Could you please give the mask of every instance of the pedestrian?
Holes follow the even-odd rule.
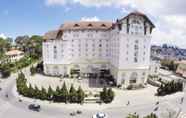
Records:
[[[127,106],[130,105],[130,101],[128,101],[127,104]]]
[[[182,97],[181,100],[181,105],[183,103],[184,99],[184,97]]]
[[[159,101],[157,101],[156,104],[157,106],[159,103]]]

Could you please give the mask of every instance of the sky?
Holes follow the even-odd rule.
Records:
[[[0,37],[10,37],[14,38],[21,35],[42,35],[47,31],[56,29],[62,24],[66,21],[77,21],[81,20],[86,21],[100,21],[98,20],[114,21],[125,16],[129,13],[136,10],[145,14],[152,20],[156,27],[153,31],[152,36],[152,43],[155,44],[160,45],[164,43],[167,43],[171,45],[176,45],[182,48],[186,48],[186,0],[0,0]]]

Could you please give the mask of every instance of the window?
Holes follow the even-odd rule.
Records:
[[[86,35],[89,37],[93,37],[93,34],[90,33]]]
[[[138,62],[137,57],[134,57],[134,62],[137,63]]]
[[[138,50],[138,45],[134,45],[135,50]]]
[[[79,27],[79,24],[74,24],[74,27]]]
[[[138,40],[135,40],[135,43],[139,43]]]
[[[102,24],[101,27],[106,27],[106,25],[104,24]]]
[[[130,80],[130,82],[131,84],[136,83],[136,79],[132,79],[134,80]]]
[[[92,24],[88,24],[88,27],[92,27]]]
[[[135,51],[134,56],[138,56],[138,52],[136,52]]]
[[[56,46],[52,47],[54,48],[54,59],[58,58],[57,57],[57,47]]]

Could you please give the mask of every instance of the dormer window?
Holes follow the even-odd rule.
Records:
[[[141,23],[137,20],[132,20],[132,23],[135,24],[139,24]]]
[[[102,24],[101,27],[106,27],[106,25],[104,24]]]
[[[79,24],[74,24],[74,27],[79,27]]]
[[[93,25],[92,24],[88,24],[88,27],[92,27]]]

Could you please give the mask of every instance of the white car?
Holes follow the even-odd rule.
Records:
[[[98,114],[94,114],[92,118],[107,118],[106,114],[102,113],[96,113]]]

